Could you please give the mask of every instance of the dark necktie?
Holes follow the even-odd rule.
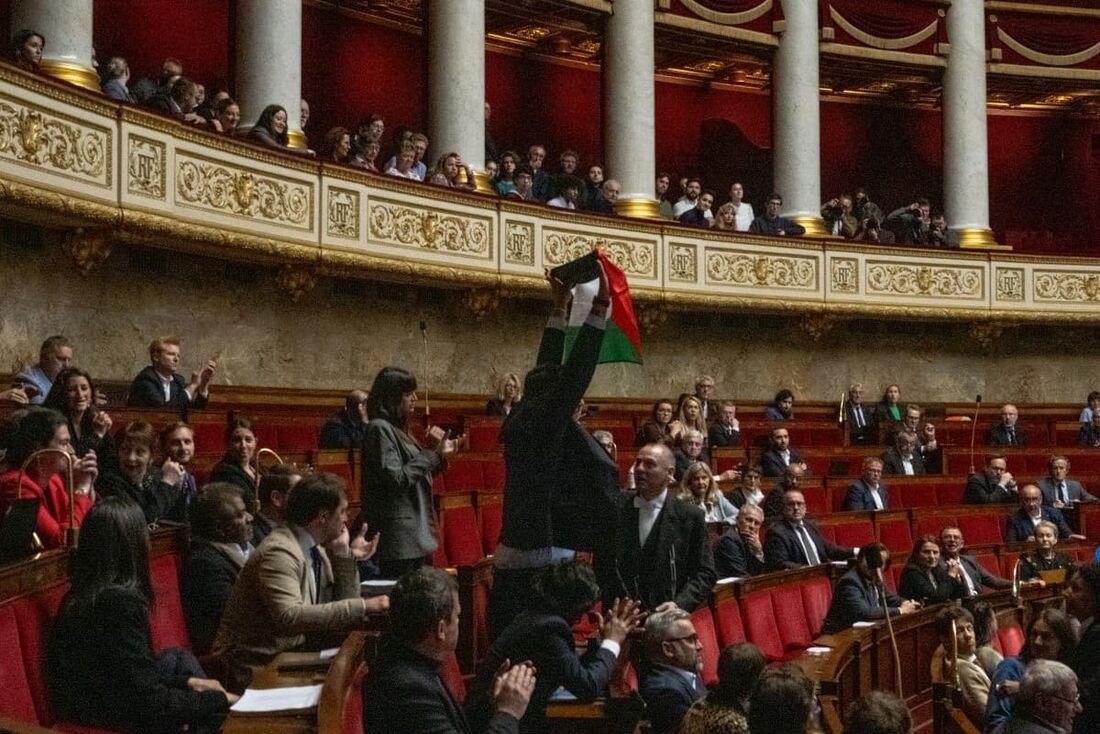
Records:
[[[861,405],[856,405],[855,410],[856,424],[857,428],[862,428],[865,424]]]
[[[1010,427],[1008,429],[1008,442],[1010,446],[1016,446],[1016,437],[1014,428]]]
[[[800,523],[796,526],[796,531],[800,535],[804,547],[804,551],[807,557],[808,565],[815,566],[821,563],[816,547],[804,524]]]
[[[312,565],[312,570],[315,583],[315,594],[314,603],[320,603],[321,597],[321,580],[322,562],[320,550],[318,546],[314,546],[310,549]]]

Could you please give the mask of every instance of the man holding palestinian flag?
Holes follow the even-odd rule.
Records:
[[[576,551],[595,551],[608,533],[601,533],[619,492],[617,464],[573,417],[599,362],[641,362],[639,333],[625,276],[599,249],[548,273],[553,305],[542,338],[535,367],[524,377],[524,399],[515,407],[502,426],[506,472],[502,532],[494,556],[494,582],[489,602],[488,618],[490,637],[495,639],[523,608],[530,595],[530,582],[539,569],[572,557]]]

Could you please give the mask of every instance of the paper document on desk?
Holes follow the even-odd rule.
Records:
[[[824,655],[830,653],[832,648],[825,646],[811,646],[805,650],[806,655],[819,656]]]
[[[552,701],[569,702],[578,700],[576,696],[575,696],[563,687],[561,687],[551,695],[549,700]]]
[[[854,628],[866,628],[873,627],[878,623],[871,621],[857,621],[851,626]]]
[[[314,708],[318,705],[321,693],[322,684],[318,685],[264,689],[247,689],[236,704],[231,707],[231,711],[238,713],[263,713]]]

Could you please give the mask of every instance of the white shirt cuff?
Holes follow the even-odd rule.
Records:
[[[612,653],[615,658],[619,657],[621,650],[620,644],[612,640],[606,639],[601,642],[600,647],[602,649],[606,649]]]

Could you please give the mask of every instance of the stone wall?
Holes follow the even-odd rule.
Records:
[[[548,302],[502,300],[497,311],[479,321],[462,305],[459,293],[397,285],[325,278],[296,304],[277,287],[272,269],[116,245],[109,259],[85,277],[79,274],[53,232],[7,223],[0,230],[0,247],[6,287],[0,287],[0,373],[35,353],[43,337],[61,331],[77,343],[77,362],[97,377],[125,381],[147,363],[147,343],[157,334],[178,333],[183,339],[184,371],[196,369],[204,359],[220,353],[219,383],[342,389],[368,385],[378,368],[391,363],[411,368],[432,391],[484,394],[501,372],[526,370],[534,356]],[[702,371],[716,376],[720,395],[747,400],[769,399],[780,387],[790,387],[802,399],[835,400],[847,384],[858,379],[875,396],[891,381],[901,384],[904,398],[930,402],[970,400],[978,392],[989,402],[1003,400],[1083,403],[1087,391],[1100,386],[1097,364],[1100,348],[1093,329],[1037,326],[1010,328],[985,347],[969,335],[968,324],[847,321],[814,339],[795,319],[765,315],[670,313],[667,320],[642,339],[646,365],[611,365],[599,367],[590,395],[636,397],[679,394]],[[426,321],[430,349],[426,354],[419,328]]]

